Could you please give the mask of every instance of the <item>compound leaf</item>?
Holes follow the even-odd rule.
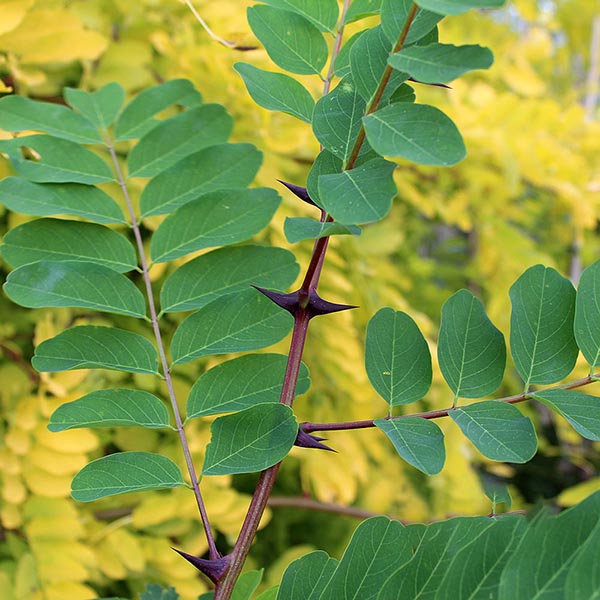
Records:
[[[168,410],[161,400],[149,392],[131,389],[108,389],[91,392],[75,401],[63,404],[57,408],[51,416],[48,426],[49,430],[55,432],[84,427],[90,427],[139,426],[149,428],[165,428],[170,427]]]
[[[202,474],[207,475],[219,475],[256,472],[261,471],[281,461],[293,446],[297,436],[298,426],[293,411],[289,407],[279,403],[273,404],[259,404],[235,414],[217,418],[211,425],[211,441],[207,447]]]
[[[125,97],[125,92],[121,85],[115,82],[110,82],[94,92],[88,92],[80,89],[70,88],[65,89],[65,98],[71,107],[76,110],[99,129],[107,129],[113,124],[117,117],[123,104]]]
[[[37,346],[32,362],[33,367],[40,372],[53,372],[76,369],[101,368],[136,373],[158,374],[157,367],[157,353],[152,343],[141,335],[112,327],[88,326],[77,326],[69,329],[43,342]]]
[[[483,401],[466,407],[449,410],[449,415],[467,437],[483,455],[492,460],[517,463],[524,463],[531,459],[537,450],[537,437],[530,419],[523,416],[515,406],[504,402],[492,401]]]
[[[89,502],[102,498],[130,492],[158,489],[174,488],[185,484],[178,466],[167,457],[149,452],[121,452],[99,458],[91,462],[78,472],[73,479],[71,489],[71,494],[74,499],[81,502]]]

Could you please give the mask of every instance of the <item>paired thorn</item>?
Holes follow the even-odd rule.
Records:
[[[327,440],[327,438],[316,436],[311,435],[307,433],[300,427],[298,431],[297,437],[294,445],[297,446],[307,448],[313,448],[336,452],[334,449],[320,442]]]
[[[418,80],[411,77],[410,76],[407,80],[416,83],[422,84],[423,85],[427,85],[437,87],[441,87],[447,89],[453,89],[451,88],[452,87],[442,83],[433,83],[423,82]]]
[[[298,186],[294,184],[278,179],[276,180],[283,185],[294,194],[303,201],[315,207],[319,208],[315,202],[311,199],[305,187]]]
[[[269,290],[256,286],[252,286],[267,297],[276,304],[289,312],[295,316],[302,308],[308,313],[310,318],[321,315],[357,308],[357,306],[352,305],[332,303],[321,298],[314,289],[309,291],[308,295],[301,294],[301,290],[286,294]]]
[[[216,559],[202,559],[172,547],[172,549],[189,562],[216,584],[225,574],[229,566],[230,560],[230,554]]]

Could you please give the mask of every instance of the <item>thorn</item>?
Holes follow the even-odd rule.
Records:
[[[202,559],[172,547],[171,548],[189,562],[216,584],[225,574],[229,566],[230,560],[230,554],[216,559]]]
[[[282,180],[277,179],[277,181],[283,185],[294,194],[299,198],[305,202],[316,207],[318,207],[314,201],[310,197],[308,193],[306,188],[289,183]]]
[[[303,431],[301,426],[298,431],[297,437],[294,445],[301,447],[308,448],[313,448],[336,452],[333,448],[321,443],[325,438],[310,435]]]
[[[300,307],[300,304],[298,295],[298,291],[286,294],[265,289],[257,286],[251,286],[253,287],[279,306],[294,315]]]
[[[309,299],[308,310],[310,311],[311,317],[326,314],[352,309],[359,307],[351,305],[333,303],[325,300],[320,297],[315,290],[311,290],[309,294]]]
[[[232,49],[244,52],[246,51],[250,51],[258,49],[258,46],[246,45],[236,45],[232,47]]]
[[[420,81],[409,76],[408,81],[409,81],[417,83],[424,85],[428,85],[436,87],[441,87],[447,89],[452,89],[451,86],[441,83],[429,83]]]

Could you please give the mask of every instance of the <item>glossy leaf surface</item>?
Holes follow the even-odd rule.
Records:
[[[576,341],[584,356],[594,370],[600,363],[600,329],[598,325],[600,321],[600,272],[600,261],[597,261],[583,271],[579,282],[576,299],[576,305],[574,321],[574,332]]]
[[[405,313],[388,308],[383,308],[372,317],[367,327],[365,347],[365,364],[368,377],[373,386],[390,407],[415,402],[423,397],[430,388],[432,377],[431,357],[427,343],[415,322]]]
[[[443,376],[456,397],[479,398],[492,393],[498,388],[503,378],[506,362],[506,348],[503,335],[490,321],[480,300],[467,290],[461,290],[443,303],[438,348],[438,360]]]
[[[184,363],[208,355],[256,350],[272,345],[287,335],[291,329],[293,320],[290,314],[284,311],[259,292],[253,289],[222,297],[205,306],[185,319],[177,329],[172,339],[171,350],[174,364]]]
[[[260,231],[268,224],[280,203],[280,196],[271,188],[255,188],[249,189],[239,188],[216,191],[205,195],[194,201],[189,202],[167,218],[157,229],[151,241],[151,254],[153,261],[157,263],[170,261],[195,251],[211,247],[228,245],[247,240]]]
[[[444,436],[441,430],[433,421],[415,417],[407,417],[393,420],[377,419],[374,422],[377,428],[384,432],[402,458],[411,465],[427,475],[434,475],[440,472],[444,466],[445,458]]]
[[[156,489],[174,488],[185,484],[180,471],[176,464],[165,456],[147,452],[119,452],[94,460],[77,473],[72,481],[71,494],[74,499],[81,502],[88,502],[110,496],[131,492]]]
[[[359,227],[351,225],[347,226],[340,223],[332,222],[323,222],[308,218],[293,218],[287,217],[284,224],[284,232],[287,239],[290,243],[294,243],[309,239],[316,239],[333,235],[360,235],[361,231]]]
[[[511,287],[509,292],[512,305],[510,343],[512,355],[517,369],[527,387],[531,384],[551,384],[561,380],[571,372],[577,359],[578,349],[574,338],[573,327],[575,308],[575,291],[571,283],[552,268],[536,265],[526,270]]]
[[[90,427],[139,426],[149,428],[162,428],[169,427],[169,413],[165,405],[160,399],[146,391],[130,389],[106,389],[92,392],[74,401],[63,404],[57,408],[51,416],[48,426],[49,430],[55,432],[84,427]]]
[[[211,426],[211,441],[206,449],[205,460],[202,472],[205,475],[219,475],[256,472],[264,470],[282,460],[292,447],[296,439],[298,426],[292,409],[280,403],[272,404],[257,404],[243,411],[216,419]]]
[[[9,231],[4,238],[1,249],[3,258],[14,268],[30,263],[44,260],[56,262],[71,261],[81,261],[92,262],[109,268],[119,273],[127,272],[137,267],[137,260],[134,247],[125,237],[106,227],[96,224],[56,219],[39,219],[22,224]]]
[[[37,346],[32,362],[33,367],[39,372],[54,372],[75,369],[100,368],[136,373],[157,374],[157,353],[152,343],[141,335],[111,327],[89,326],[79,326],[68,329],[54,337],[43,342]]]
[[[517,463],[524,463],[531,459],[537,450],[537,439],[535,431],[529,418],[523,416],[517,408],[505,402],[489,401],[483,401],[466,407],[449,410],[449,415],[467,437],[483,455],[492,460]]]
[[[125,92],[121,85],[115,82],[110,82],[94,92],[89,92],[74,88],[65,88],[65,98],[71,107],[73,108],[99,129],[106,129],[112,125],[116,119],[124,102],[125,96]]]
[[[249,354],[220,364],[206,372],[196,381],[189,394],[186,413],[189,418],[242,410],[260,403],[279,402],[287,360],[286,355],[272,354]],[[307,367],[302,362],[295,395],[304,394],[310,387],[310,380]]]

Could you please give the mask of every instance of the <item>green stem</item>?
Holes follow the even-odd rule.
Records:
[[[157,346],[170,401],[176,424],[176,428],[181,444],[187,467],[209,548],[210,559],[215,559],[221,557],[215,543],[203,499],[199,487],[198,480],[178,405],[159,325],[150,276],[139,225],[120,165],[111,139],[107,138],[105,142],[110,154],[120,187],[122,191],[131,221],[131,225],[135,238],[149,306],[150,318]]]

